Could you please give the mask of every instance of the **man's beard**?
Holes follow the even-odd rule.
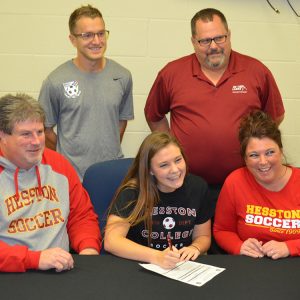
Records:
[[[220,53],[218,50],[212,50],[209,54],[206,59],[206,63],[209,68],[212,69],[217,69],[223,66],[225,61],[225,56],[224,51],[223,49]],[[211,62],[210,59],[209,55],[213,55],[211,54],[221,54],[221,57],[219,61],[217,62]]]

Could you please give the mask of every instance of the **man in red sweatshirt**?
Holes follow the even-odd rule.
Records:
[[[76,172],[67,160],[58,153],[46,148],[45,144],[44,123],[45,117],[42,109],[36,100],[24,94],[7,95],[0,98],[0,227],[0,271],[9,272],[23,272],[29,269],[36,269],[45,270],[53,268],[57,271],[68,270],[74,268],[74,261],[69,251],[70,247],[80,254],[99,254],[101,237],[97,218],[87,193],[83,188]]]

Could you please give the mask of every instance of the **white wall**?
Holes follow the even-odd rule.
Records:
[[[192,52],[190,37],[190,20],[195,13],[201,9],[211,7],[219,9],[225,14],[232,32],[232,41],[233,49],[260,59],[270,68],[277,82],[283,97],[286,110],[286,116],[281,128],[284,135],[285,151],[291,163],[300,166],[300,91],[300,19],[296,17],[285,0],[271,0],[272,4],[280,10],[280,14],[276,14],[264,0],[242,1],[238,0],[117,0],[94,0],[89,3],[100,9],[104,17],[107,29],[111,32],[108,44],[107,56],[116,60],[125,66],[132,72],[134,84],[135,121],[129,122],[123,143],[123,149],[126,156],[134,156],[141,141],[148,134],[149,130],[144,118],[143,110],[147,95],[158,71],[169,61]],[[75,56],[75,52],[68,39],[68,19],[71,12],[80,5],[88,3],[75,0],[53,0],[49,1],[37,0],[11,0],[2,2],[0,8],[0,96],[9,92],[14,93],[20,91],[37,97],[43,79],[59,64]],[[300,0],[290,0],[296,9],[300,14]]]

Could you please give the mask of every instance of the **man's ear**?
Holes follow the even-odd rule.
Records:
[[[77,42],[75,37],[71,34],[69,34],[69,39],[72,44],[76,49],[77,47],[77,43],[75,42]]]
[[[228,33],[229,34],[227,34],[230,39],[231,37],[231,30],[229,28]]]
[[[2,131],[0,129],[0,138],[1,142],[5,141],[6,134]]]
[[[194,36],[191,37],[191,42],[195,52],[197,51],[198,43],[199,42],[195,41],[196,40],[192,37]]]

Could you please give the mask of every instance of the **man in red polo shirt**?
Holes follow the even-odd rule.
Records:
[[[181,58],[167,64],[159,73],[149,94],[145,108],[146,119],[152,131],[171,131],[181,143],[186,153],[190,172],[203,177],[215,193],[214,197],[217,199],[218,193],[225,179],[230,172],[243,165],[240,157],[237,130],[241,117],[255,109],[260,109],[271,115],[279,124],[284,118],[284,109],[282,99],[274,78],[268,68],[259,61],[231,50],[231,34],[225,16],[216,9],[208,8],[200,11],[192,18],[191,23],[192,36],[191,40],[194,47],[195,53]],[[170,126],[166,117],[170,111]]]

